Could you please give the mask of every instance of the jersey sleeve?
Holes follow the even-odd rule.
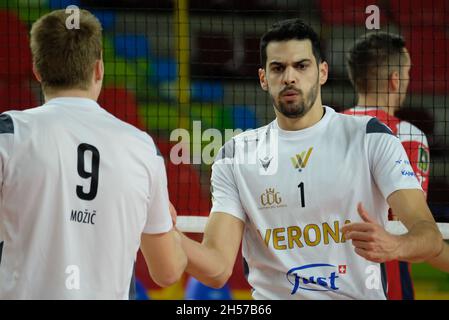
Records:
[[[246,221],[246,215],[241,203],[237,186],[234,174],[234,140],[232,139],[221,148],[212,166],[211,184],[212,202],[212,207],[211,212],[221,212],[229,214],[243,221]]]
[[[150,193],[147,211],[147,220],[144,228],[143,233],[154,234],[169,232],[172,229],[173,225],[169,209],[169,202],[166,173],[164,161],[161,155],[154,155],[152,166],[150,168]]]
[[[427,139],[424,133],[416,127],[409,123],[404,121],[402,121],[399,126],[398,135],[404,148],[406,151],[413,169],[424,191],[427,193],[428,189],[430,166],[430,153]]]
[[[1,114],[0,117],[0,184],[3,185],[5,166],[7,163],[12,151],[14,138],[14,126],[13,121],[10,115],[6,114]],[[1,196],[3,196],[3,192],[1,192]]]
[[[406,151],[398,138],[392,134],[391,130],[385,125],[375,118],[373,118],[367,123],[366,134],[367,150],[368,154],[370,169],[376,184],[386,200],[389,195],[398,190],[405,189],[422,189],[409,160]]]

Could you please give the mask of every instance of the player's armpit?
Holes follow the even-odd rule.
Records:
[[[170,286],[179,280],[183,273],[187,264],[187,257],[182,249],[180,235],[175,231],[173,230],[166,233],[156,234],[142,234],[140,247],[146,262],[150,275],[155,282],[162,287]]]
[[[188,257],[188,263],[186,271],[198,280],[208,286],[215,288],[220,288],[224,286],[231,275],[243,235],[244,225],[243,221],[227,213],[215,212],[210,215],[204,234],[203,241],[201,244],[182,235],[182,245]]]
[[[426,202],[424,193],[418,189],[404,189],[395,191],[388,197],[387,201],[394,213],[407,228],[409,232],[404,235],[400,236],[401,240],[398,256],[398,260],[413,262],[419,262],[426,261],[435,257],[441,252],[442,246],[442,236],[438,229],[431,212]]]

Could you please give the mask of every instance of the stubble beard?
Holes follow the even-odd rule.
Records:
[[[293,119],[301,118],[305,116],[311,109],[315,103],[318,95],[319,85],[318,80],[313,87],[309,91],[306,96],[302,91],[297,89],[292,86],[287,87],[282,90],[279,94],[278,99],[276,99],[272,96],[271,96],[274,107],[282,114],[287,117]],[[284,103],[281,98],[283,92],[288,90],[293,90],[297,91],[299,96],[301,100],[299,103]]]

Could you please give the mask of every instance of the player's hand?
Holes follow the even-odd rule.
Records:
[[[393,260],[397,257],[397,253],[399,249],[399,237],[389,233],[370,216],[361,203],[359,203],[357,209],[359,214],[363,221],[360,223],[351,223],[343,226],[342,231],[347,241],[351,240],[357,254],[366,259],[373,262],[380,263]]]
[[[173,224],[173,226],[176,226],[177,212],[175,208],[171,202],[170,200],[169,203],[169,209]]]

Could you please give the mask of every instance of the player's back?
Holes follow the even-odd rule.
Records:
[[[27,299],[127,299],[134,261],[140,242],[140,237],[147,219],[148,202],[151,192],[151,173],[158,170],[162,158],[157,156],[157,150],[148,135],[114,117],[101,108],[93,100],[74,98],[57,98],[41,107],[21,112],[9,112],[1,116],[2,120],[0,139],[2,167],[2,194],[0,214],[0,240],[3,244],[3,253],[0,261],[0,298]]]

